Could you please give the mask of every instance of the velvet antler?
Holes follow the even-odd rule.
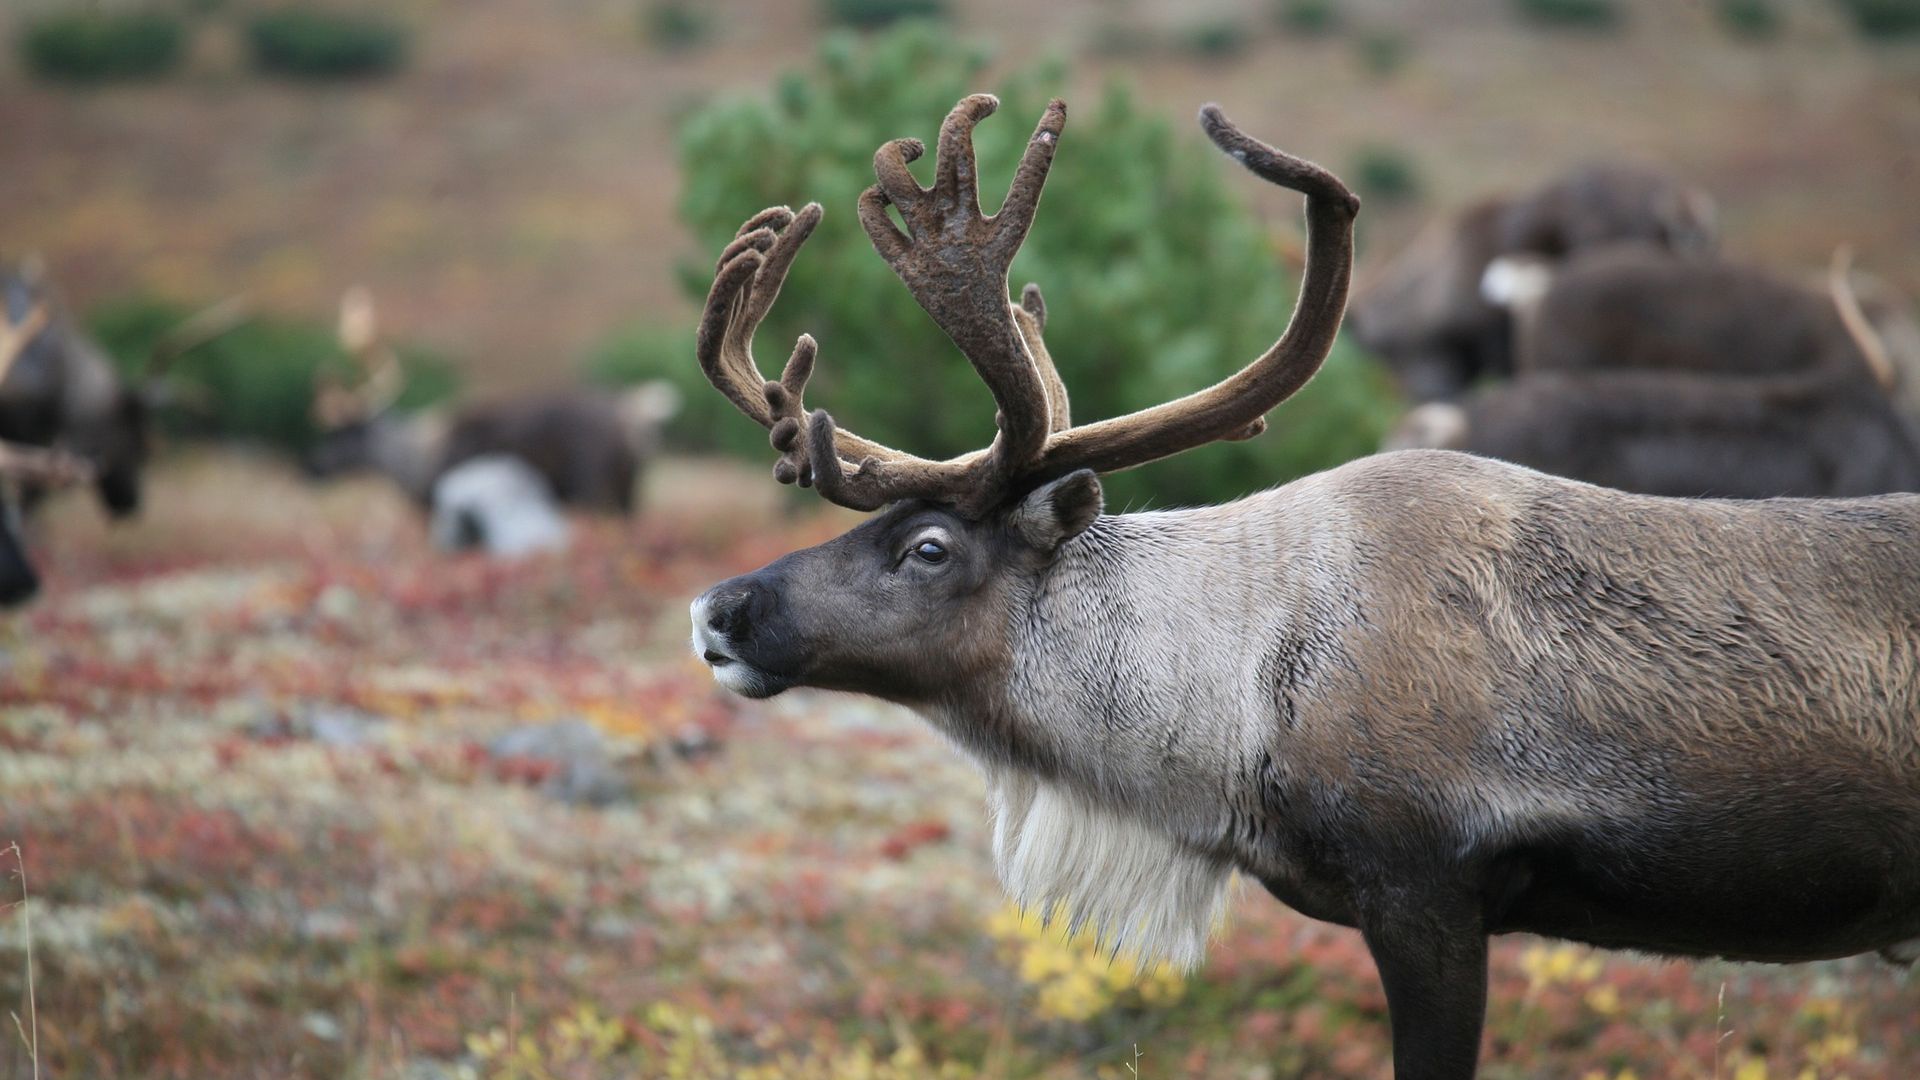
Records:
[[[723,253],[699,331],[699,359],[710,381],[742,412],[768,428],[781,458],[774,472],[782,482],[814,483],[831,502],[871,510],[899,498],[925,498],[978,517],[1017,491],[1080,468],[1112,473],[1213,441],[1250,438],[1265,429],[1264,414],[1303,386],[1324,362],[1343,314],[1352,263],[1352,224],[1359,202],[1330,172],[1246,136],[1213,105],[1201,110],[1201,124],[1216,145],[1264,179],[1307,195],[1308,254],[1299,299],[1289,327],[1272,348],[1234,375],[1204,390],[1132,414],[1079,427],[1071,426],[1068,395],[1042,340],[1047,313],[1037,285],[1027,285],[1017,305],[1007,295],[1007,271],[1029,229],[1065,122],[1065,105],[1051,102],[1033,134],[999,214],[982,215],[971,130],[999,104],[987,94],[961,100],[941,126],[935,184],[922,189],[906,167],[925,152],[918,139],[893,140],[875,154],[876,185],[860,196],[859,217],[877,251],[972,364],[996,401],[998,434],[989,448],[945,461],[927,461],[843,431],[825,411],[805,412],[800,396],[817,354],[812,337],[802,335],[779,383],[765,381],[751,355],[751,337],[770,307],[798,249],[820,220],[819,206],[769,209],[750,219]],[[897,208],[907,229],[894,225],[887,207]]]

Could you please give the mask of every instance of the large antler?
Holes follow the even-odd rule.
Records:
[[[0,383],[4,383],[12,365],[47,325],[50,317],[45,303],[35,303],[20,322],[15,323],[4,310],[0,310]]]
[[[1017,490],[1083,467],[1111,473],[1215,440],[1248,438],[1265,430],[1264,414],[1311,379],[1330,348],[1344,308],[1352,257],[1352,223],[1359,202],[1331,173],[1245,136],[1213,105],[1201,110],[1202,125],[1216,144],[1265,179],[1308,195],[1308,259],[1294,318],[1276,345],[1237,374],[1205,390],[1130,415],[1072,428],[1067,394],[1041,339],[1047,314],[1037,286],[1028,285],[1018,306],[1007,298],[1006,272],[1030,228],[1065,119],[1065,105],[1055,100],[1041,118],[998,215],[982,215],[971,136],[973,127],[998,106],[990,95],[963,98],[942,124],[935,185],[921,189],[906,167],[925,152],[917,139],[894,140],[874,156],[878,183],[859,199],[860,218],[875,246],[916,299],[961,349],[996,399],[998,434],[989,448],[946,461],[930,461],[887,448],[840,429],[825,411],[803,412],[800,395],[817,354],[812,338],[803,334],[780,382],[765,382],[751,356],[751,336],[769,308],[799,247],[821,217],[819,207],[767,209],[749,221],[723,253],[699,332],[699,357],[709,380],[743,412],[768,428],[782,457],[774,472],[784,482],[815,483],[830,501],[861,510],[910,496],[949,503],[962,513],[978,516]],[[905,233],[887,215],[888,205],[900,210]]]
[[[380,334],[377,314],[371,291],[364,286],[353,286],[343,293],[336,333],[338,342],[360,373],[356,385],[345,386],[324,371],[315,373],[313,414],[320,427],[330,429],[374,417],[391,407],[405,388],[405,376],[398,357]]]

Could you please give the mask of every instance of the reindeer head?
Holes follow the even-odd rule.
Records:
[[[998,214],[981,214],[971,131],[998,106],[990,95],[961,100],[941,128],[935,184],[923,190],[906,166],[925,152],[919,140],[895,139],[875,154],[876,184],[859,199],[859,218],[877,250],[979,374],[997,404],[998,433],[989,447],[946,461],[927,460],[877,444],[839,427],[824,410],[806,411],[801,398],[818,353],[812,337],[801,336],[778,382],[763,378],[750,345],[800,247],[821,219],[820,206],[767,209],[749,220],[722,254],[698,335],[699,359],[708,378],[738,409],[769,430],[778,481],[812,487],[839,506],[886,512],[840,537],[714,587],[693,603],[694,646],[724,685],[754,697],[800,685],[859,691],[906,702],[926,702],[1005,669],[1008,618],[1069,543],[1092,526],[1102,512],[1098,474],[1134,467],[1216,440],[1250,438],[1265,430],[1264,414],[1311,379],[1331,346],[1345,303],[1357,200],[1331,173],[1243,135],[1215,106],[1202,109],[1201,124],[1217,146],[1264,179],[1307,194],[1309,248],[1299,304],[1284,336],[1263,356],[1213,387],[1126,416],[1073,427],[1067,394],[1041,339],[1047,315],[1038,288],[1029,284],[1016,304],[1008,298],[1007,271],[1029,228],[1067,116],[1058,100],[1043,114]],[[891,205],[906,222],[904,233],[887,215]]]

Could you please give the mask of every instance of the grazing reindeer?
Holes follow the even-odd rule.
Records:
[[[649,458],[657,451],[660,428],[678,409],[678,392],[665,382],[646,383],[620,395],[573,392],[404,415],[392,408],[404,385],[398,357],[378,337],[370,295],[356,288],[343,299],[339,338],[362,371],[360,385],[349,387],[323,380],[316,384],[314,416],[323,434],[306,459],[309,472],[320,479],[371,467],[387,475],[422,508],[431,508],[436,483],[450,470],[478,456],[501,455],[516,457],[542,476],[560,503],[588,509],[626,514],[633,509],[636,485]]]
[[[1236,869],[1305,914],[1361,929],[1385,983],[1398,1077],[1459,1079],[1474,1073],[1484,1013],[1488,935],[1521,931],[1670,954],[1788,962],[1874,951],[1911,961],[1920,945],[1920,497],[1741,503],[1630,496],[1455,452],[1373,456],[1221,507],[1104,515],[1098,475],[1264,429],[1264,415],[1317,372],[1342,320],[1358,200],[1330,173],[1249,138],[1210,105],[1200,119],[1215,144],[1263,179],[1306,194],[1307,260],[1291,325],[1267,353],[1216,386],[1129,415],[1076,427],[1044,346],[1037,294],[1012,304],[1005,274],[1031,223],[1066,114],[1057,101],[1043,115],[998,215],[981,215],[970,131],[997,103],[984,94],[963,99],[941,127],[935,186],[922,190],[906,168],[925,148],[909,138],[882,146],[859,215],[877,250],[973,365],[999,406],[992,445],[949,461],[927,461],[861,438],[801,403],[817,346],[803,335],[778,382],[763,379],[750,342],[821,209],[763,210],[722,254],[697,339],[702,369],[734,406],[770,430],[780,481],[810,483],[832,503],[882,512],[840,537],[715,586],[692,603],[693,646],[723,686],[755,698],[803,685],[868,694],[912,707],[983,765],[993,809],[996,868],[1021,904],[1099,925],[1114,942],[1191,965],[1199,959]]]
[[[1452,399],[1481,377],[1512,374],[1511,324],[1505,310],[1482,296],[1481,282],[1490,264],[1502,256],[1526,255],[1551,264],[1606,245],[1632,241],[1683,255],[1708,251],[1714,246],[1712,201],[1701,191],[1683,186],[1663,174],[1611,164],[1580,168],[1529,194],[1483,200],[1431,228],[1385,267],[1374,283],[1361,290],[1348,320],[1348,328],[1365,348],[1382,358],[1408,395],[1418,401]]]
[[[1652,494],[1735,497],[1848,496],[1920,490],[1920,441],[1890,393],[1920,359],[1884,342],[1849,286],[1844,256],[1836,260],[1826,293],[1740,263],[1677,259],[1652,249],[1622,247],[1584,257],[1546,276],[1537,268],[1508,268],[1505,278],[1538,285],[1538,295],[1515,297],[1519,379],[1483,389],[1459,403],[1431,402],[1414,409],[1387,440],[1387,448],[1431,447],[1464,450],[1623,490]],[[1895,308],[1882,302],[1875,313],[1893,320]]]

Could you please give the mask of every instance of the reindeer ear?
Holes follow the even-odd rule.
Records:
[[[1100,516],[1103,508],[1103,493],[1097,476],[1092,470],[1082,469],[1050,482],[1027,495],[1013,511],[1009,522],[1018,534],[1035,548],[1050,554],[1062,544],[1085,530]]]

